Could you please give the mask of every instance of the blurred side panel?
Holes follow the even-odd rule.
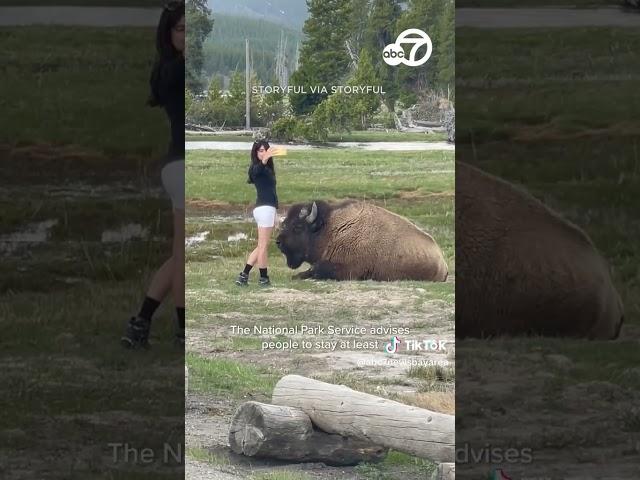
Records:
[[[481,9],[471,0],[458,1],[456,40],[458,159],[456,188],[457,288],[456,295],[457,375],[457,467],[459,479],[496,478],[602,478],[633,479],[640,475],[640,348],[640,314],[638,301],[640,174],[637,82],[640,75],[640,15],[615,4],[596,8],[577,1],[581,9],[553,8],[552,2],[484,1]]]
[[[3,108],[0,132],[0,329],[0,479],[164,479],[183,478],[184,410],[184,351],[174,347],[173,307],[169,300],[155,315],[150,349],[124,350],[120,343],[128,319],[138,311],[151,275],[171,255],[172,207],[161,186],[160,171],[170,138],[167,118],[161,109],[148,107],[149,79],[156,52],[156,31],[162,2],[154,0],[91,1],[77,7],[60,7],[46,1],[0,2],[0,47],[4,55],[0,67],[0,104]]]

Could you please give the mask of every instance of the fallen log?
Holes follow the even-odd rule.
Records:
[[[315,425],[323,431],[355,438],[440,463],[454,462],[455,438],[455,417],[411,406],[352,390],[346,386],[330,384],[295,375],[289,375],[282,378],[275,387],[272,397],[273,404],[298,408],[304,411]]]
[[[436,480],[455,480],[455,463],[443,463],[438,466]]]
[[[339,466],[356,465],[363,462],[375,463],[386,457],[387,449],[359,440],[323,432],[314,428],[309,416],[299,409],[283,406],[277,406],[251,401],[243,404],[238,408],[233,417],[229,434],[229,443],[232,450],[236,453],[254,457],[264,457],[299,462],[322,462],[328,465]]]

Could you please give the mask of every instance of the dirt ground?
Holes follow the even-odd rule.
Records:
[[[250,349],[235,351],[226,346],[223,339],[229,336],[229,325],[235,324],[248,325],[256,322],[256,318],[235,311],[209,315],[189,329],[187,351],[205,358],[233,360],[243,364],[266,367],[283,375],[293,373],[335,383],[344,381],[352,388],[409,403],[429,402],[433,409],[448,410],[452,414],[455,394],[452,381],[440,391],[429,392],[424,380],[410,375],[411,362],[453,363],[455,355],[455,344],[453,332],[452,305],[439,301],[427,302],[415,310],[407,292],[398,292],[398,287],[390,285],[387,291],[377,291],[365,296],[357,284],[348,281],[342,289],[323,293],[292,288],[277,289],[268,295],[272,305],[306,302],[313,303],[316,309],[343,304],[365,310],[376,305],[395,308],[398,314],[384,323],[373,320],[358,322],[358,327],[389,326],[411,326],[411,337],[436,336],[447,340],[446,352],[404,352],[391,356],[400,363],[379,365],[390,357],[382,351],[351,350],[321,351],[291,351],[287,352]],[[400,479],[424,479],[424,473],[415,471],[410,465],[399,465],[386,469],[384,476],[376,477],[372,473],[353,467],[330,467],[323,464],[289,464],[285,462],[256,459],[234,454],[229,448],[227,437],[234,410],[244,401],[253,400],[270,403],[270,397],[261,395],[244,398],[234,398],[221,394],[205,394],[190,389],[187,395],[185,425],[187,457],[186,470],[189,478],[200,479],[210,478],[228,480],[277,473],[280,469],[301,474],[310,479],[362,479],[377,478]],[[390,340],[388,335],[367,335],[357,337],[359,341],[377,341],[382,345]],[[207,459],[196,458],[189,453],[195,449],[207,452]],[[300,341],[304,335],[289,337]],[[340,337],[340,340],[356,339],[356,337]]]
[[[628,325],[617,342],[595,342],[513,339],[487,341],[467,340],[458,342],[456,379],[458,398],[464,399],[457,408],[456,440],[457,450],[465,446],[478,450],[484,447],[530,449],[533,460],[503,464],[505,472],[514,478],[611,479],[640,479],[640,368],[628,365],[608,379],[598,379],[597,369],[588,358],[583,360],[577,352],[592,351],[603,359],[606,348],[614,351],[635,344],[640,348],[640,328]],[[485,478],[491,468],[486,462],[458,464],[457,473],[459,479]]]

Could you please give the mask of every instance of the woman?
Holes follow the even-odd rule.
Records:
[[[268,247],[272,232],[276,222],[278,203],[276,188],[276,178],[273,160],[272,156],[277,152],[270,147],[268,142],[263,140],[254,143],[251,152],[251,161],[248,173],[248,183],[255,185],[257,196],[256,204],[252,214],[257,224],[258,234],[258,244],[248,257],[244,270],[240,273],[236,281],[237,285],[244,286],[248,284],[249,273],[256,263],[260,271],[259,286],[270,286],[270,281],[268,275]]]
[[[165,298],[171,293],[175,304],[178,327],[176,335],[177,345],[184,346],[185,309],[184,304],[185,287],[184,272],[185,171],[184,132],[184,82],[185,66],[184,61],[185,39],[185,5],[183,1],[169,2],[164,8],[157,29],[156,40],[157,58],[152,71],[150,83],[151,95],[148,104],[152,106],[161,106],[165,110],[170,122],[171,138],[169,148],[161,174],[163,186],[171,198],[173,209],[173,240],[172,255],[154,275],[138,314],[129,320],[122,342],[128,348],[147,347],[152,316]]]

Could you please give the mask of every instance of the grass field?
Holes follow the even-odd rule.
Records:
[[[455,31],[464,41],[465,52],[456,65],[457,81],[468,87],[497,87],[517,82],[527,85],[562,84],[589,85],[608,78],[616,78],[624,82],[626,75],[640,75],[640,66],[634,61],[637,57],[636,46],[640,37],[640,33],[631,28],[623,29],[599,28],[592,27],[565,29],[502,29],[494,31],[485,29],[459,28]],[[466,93],[474,93],[467,87]],[[527,96],[525,92],[520,92],[521,96]]]
[[[172,345],[174,328],[168,304],[157,313],[152,334],[154,346],[149,352],[124,352],[119,342],[126,322],[140,303],[150,275],[170,253],[171,211],[160,189],[156,162],[166,148],[168,129],[162,112],[145,107],[149,69],[153,54],[153,29],[3,28],[0,43],[5,54],[0,82],[0,99],[5,120],[0,137],[0,177],[5,180],[0,191],[0,318],[2,358],[0,404],[0,478],[11,480],[19,478],[96,478],[141,479],[181,477],[184,466],[157,456],[150,466],[121,456],[115,459],[110,443],[127,443],[134,449],[151,448],[157,455],[168,445],[175,449],[183,442],[184,401],[183,376],[184,353]]]
[[[340,134],[330,134],[328,138],[328,142],[382,142],[393,141],[397,142],[408,141],[447,141],[447,134],[443,132],[426,133],[418,132],[400,132],[391,130],[386,132],[378,131],[356,131]],[[238,134],[228,133],[230,134],[219,134],[211,135],[203,134],[187,135],[186,141],[232,141],[245,142],[253,140],[252,135]]]
[[[579,148],[584,145],[584,140],[617,137],[632,138],[638,135],[635,113],[639,106],[637,98],[631,94],[640,73],[637,60],[637,46],[640,42],[640,33],[633,29],[580,28],[569,30],[560,34],[551,30],[528,29],[518,30],[501,30],[495,33],[474,29],[457,29],[457,33],[464,38],[465,54],[460,56],[457,66],[457,82],[465,88],[463,103],[469,116],[457,134],[459,140],[467,144],[473,131],[474,141],[503,140],[512,139],[528,143],[537,141],[556,140],[565,144],[570,139]]]
[[[458,89],[457,108],[458,157],[522,186],[585,230],[612,266],[613,278],[625,304],[625,325],[620,339],[614,342],[593,342],[542,338],[459,341],[456,360],[457,398],[457,442],[480,447],[488,442],[497,447],[527,446],[533,450],[535,462],[526,465],[510,464],[505,467],[510,475],[588,478],[616,477],[635,478],[640,455],[638,448],[626,449],[627,442],[638,438],[637,413],[633,406],[640,402],[640,385],[637,368],[640,363],[640,273],[640,249],[635,239],[640,233],[637,213],[640,202],[639,132],[635,94],[638,75],[637,57],[640,35],[633,29],[483,30],[457,29],[457,82],[464,87]],[[458,479],[474,479],[487,470],[486,464],[458,464]],[[595,457],[607,458],[600,463],[589,463]],[[584,457],[586,451],[596,456]]]
[[[148,160],[163,154],[167,145],[167,122],[161,109],[145,106],[149,93],[148,80],[154,56],[154,28],[104,28],[15,27],[3,29],[0,38],[0,46],[5,53],[0,84],[3,91],[11,93],[4,103],[4,118],[10,118],[0,133],[0,144],[36,144],[75,145],[116,157],[137,155]]]
[[[411,329],[411,335],[436,335],[453,341],[454,277],[455,273],[453,209],[454,166],[452,152],[378,152],[317,150],[313,152],[296,151],[276,162],[282,214],[291,203],[310,200],[355,198],[374,202],[406,217],[433,235],[443,250],[450,266],[451,281],[435,284],[423,282],[323,282],[291,280],[292,273],[272,243],[270,250],[270,276],[274,287],[258,289],[253,273],[249,288],[240,289],[233,283],[256,239],[255,225],[249,217],[255,197],[254,186],[246,184],[247,154],[238,152],[190,151],[187,158],[187,236],[205,238],[202,242],[187,248],[187,290],[189,340],[187,361],[190,369],[190,404],[204,398],[219,404],[216,425],[222,432],[228,431],[229,418],[239,401],[248,397],[268,402],[274,385],[286,373],[297,373],[426,408],[454,413],[453,366],[412,369],[358,366],[362,358],[377,358],[387,335],[368,334],[361,336],[318,335],[313,341],[378,341],[378,348],[364,349],[322,346],[284,350],[264,348],[262,342],[310,340],[306,335],[233,335],[230,326],[273,325],[283,327],[303,324],[326,327],[331,325],[373,328],[380,326],[404,326]],[[354,478],[422,478],[433,465],[410,458],[393,463],[396,456],[379,465],[362,465],[352,471]],[[203,439],[197,433],[200,416],[194,414],[187,422],[187,444],[196,448]],[[218,445],[217,455],[225,455],[223,436],[215,438],[206,437],[209,445]],[[327,478],[332,469],[307,472],[310,478]],[[246,466],[235,464],[232,458],[226,469],[240,475]],[[451,358],[439,353],[439,359]]]

